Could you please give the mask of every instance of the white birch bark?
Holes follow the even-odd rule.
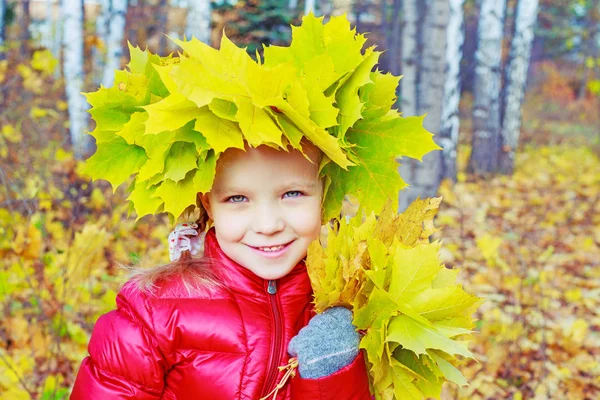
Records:
[[[501,98],[500,94],[502,41],[504,30],[504,20],[506,5],[506,0],[482,0],[477,38],[478,45],[475,55],[475,64],[473,122],[472,151],[468,168],[468,172],[484,175],[499,172],[499,153],[501,145],[500,130],[500,114]]]
[[[289,0],[288,7],[289,9],[294,10],[297,8],[298,4],[298,0]]]
[[[403,0],[403,24],[402,47],[402,78],[400,82],[400,95],[401,99],[400,108],[404,116],[412,116],[417,115],[417,88],[419,55],[418,42],[418,25],[419,21],[418,6],[418,0]]]
[[[57,12],[56,10],[57,17],[53,19],[53,35],[51,49],[52,54],[58,59],[60,60],[63,32],[64,27],[63,24],[63,7],[62,0],[56,0]],[[54,76],[57,80],[60,76],[61,72],[61,68],[56,68]]]
[[[312,11],[316,16],[315,4],[315,0],[305,0],[305,4],[304,13],[306,15],[310,13]]]
[[[465,37],[464,30],[464,0],[449,0],[449,16],[446,37],[447,44],[445,57],[446,67],[446,73],[442,106],[441,128],[439,138],[439,143],[442,148],[442,179],[449,178],[456,183],[457,169],[457,152],[460,122],[459,115],[459,105],[461,94],[460,65],[463,53],[463,46]]]
[[[121,59],[123,55],[123,40],[124,38],[127,8],[127,0],[112,0],[111,3],[108,37],[107,45],[106,64],[102,81],[105,87],[111,87],[113,83],[115,70],[116,70],[121,68]]]
[[[211,44],[211,29],[210,25],[211,21],[211,7],[210,0],[188,0],[188,6],[185,35],[189,39],[193,36],[204,43]]]
[[[448,0],[421,0],[419,6],[419,14],[423,18],[418,21],[420,28],[416,30],[420,36],[416,39],[417,49],[416,53],[421,52],[420,60],[415,65],[418,70],[411,73],[417,74],[415,106],[416,115],[427,114],[424,123],[425,128],[436,135],[433,139],[437,140],[441,125],[442,104],[441,100],[444,93],[444,80],[446,64],[445,52],[446,46],[446,31],[449,11]],[[407,165],[401,168],[401,174],[410,187],[400,193],[399,209],[403,211],[417,198],[425,198],[435,196],[441,180],[441,154],[438,150],[424,156],[422,161],[414,160],[407,160]],[[404,53],[408,58],[413,55]],[[403,72],[405,77],[408,72]]]
[[[99,0],[99,4],[100,10],[97,16],[96,23],[96,34],[98,41],[102,43],[102,46],[95,45],[92,51],[94,78],[95,85],[97,86],[103,82],[103,77],[105,73],[106,60],[109,26],[112,0]]]
[[[536,23],[538,11],[538,0],[519,0],[516,7],[514,34],[512,39],[503,97],[504,103],[501,137],[502,137],[502,148],[500,154],[500,172],[504,174],[513,174],[515,152],[519,140],[522,116],[521,111],[526,85],[527,74],[530,62],[532,45],[534,37],[534,27]]]
[[[6,10],[6,0],[0,0],[0,60],[4,59],[4,52],[3,47],[5,39],[5,30],[4,21]]]
[[[62,4],[64,17],[63,24],[64,29],[63,38],[63,50],[64,60],[63,64],[66,90],[66,95],[68,103],[70,137],[76,159],[82,159],[89,147],[89,136],[84,133],[88,128],[88,119],[86,111],[87,105],[84,97],[81,93],[83,89],[84,73],[83,66],[84,44],[83,13],[82,0],[63,0]]]
[[[52,50],[53,40],[54,17],[53,12],[53,0],[45,0],[45,6],[46,10],[44,22],[40,27],[40,31],[41,35],[40,39],[40,43],[44,48]]]

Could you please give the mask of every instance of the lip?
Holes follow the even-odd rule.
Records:
[[[247,245],[251,250],[264,257],[269,258],[277,258],[281,256],[285,253],[286,253],[290,246],[294,241],[295,240],[293,240],[284,245],[284,246],[285,247],[280,250],[275,252],[266,252],[261,250],[256,247],[251,246]],[[260,246],[263,247],[278,247],[276,246]]]

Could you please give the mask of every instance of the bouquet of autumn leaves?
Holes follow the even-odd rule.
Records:
[[[415,201],[404,213],[397,215],[389,202],[377,217],[373,213],[364,217],[360,211],[353,219],[341,219],[339,226],[328,228],[326,243],[313,242],[308,251],[307,266],[314,292],[314,302],[317,313],[333,306],[345,306],[353,310],[355,327],[366,332],[360,347],[365,349],[369,365],[372,390],[377,399],[419,399],[440,396],[443,382],[449,380],[459,385],[466,385],[466,380],[456,367],[464,358],[473,358],[466,342],[473,326],[472,314],[480,303],[480,299],[467,293],[456,282],[457,271],[445,268],[439,261],[438,253],[441,245],[439,241],[429,243],[429,236],[436,231],[432,222],[442,198]]]

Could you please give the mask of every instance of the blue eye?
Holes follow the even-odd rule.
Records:
[[[290,195],[286,197],[299,197],[303,195],[303,193],[299,191],[289,191],[284,194],[284,197],[289,194]]]
[[[236,196],[232,196],[226,199],[226,202],[236,203],[240,203],[244,201],[246,199],[245,196],[241,195],[234,195]]]

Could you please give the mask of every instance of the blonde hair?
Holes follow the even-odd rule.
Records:
[[[124,267],[128,272],[128,281],[132,281],[140,291],[151,295],[158,295],[159,292],[164,295],[175,294],[175,293],[165,293],[165,289],[168,292],[167,283],[174,279],[180,279],[188,296],[192,296],[196,294],[205,293],[211,290],[223,287],[216,275],[214,267],[216,262],[203,254],[195,259],[188,250],[183,252],[178,260],[171,263],[151,268],[146,268],[131,266]],[[200,217],[195,221],[198,225],[198,232],[204,232],[207,226],[208,218],[205,212],[200,212]]]

